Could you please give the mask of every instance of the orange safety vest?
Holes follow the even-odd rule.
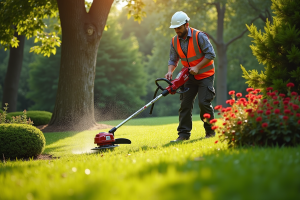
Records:
[[[192,37],[189,38],[187,56],[184,54],[181,48],[178,36],[177,35],[172,38],[172,43],[174,48],[178,54],[181,60],[182,65],[185,67],[191,67],[195,66],[203,60],[205,56],[202,52],[198,44],[198,33],[201,31],[198,31],[192,28],[190,28],[192,33]],[[203,79],[213,75],[215,72],[213,59],[208,64],[199,69],[198,74],[193,76],[198,80]]]

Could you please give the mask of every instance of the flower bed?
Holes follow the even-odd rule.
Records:
[[[300,115],[299,111],[300,103],[300,96],[295,92],[291,92],[291,88],[294,87],[294,83],[287,83],[287,95],[274,91],[271,87],[267,88],[267,93],[264,98],[259,94],[262,90],[258,89],[248,88],[247,90],[248,94],[243,99],[241,93],[235,94],[235,90],[228,93],[231,95],[232,99],[226,101],[226,103],[231,105],[231,107],[223,108],[219,105],[214,108],[222,115],[221,120],[221,124],[215,120],[210,120],[210,124],[212,125],[212,129],[216,131],[219,138],[215,143],[216,143],[220,140],[221,142],[226,141],[230,147],[236,146],[259,145],[263,145],[272,146],[276,145],[283,146],[283,145],[294,146],[300,143]],[[207,116],[204,120],[208,120]]]

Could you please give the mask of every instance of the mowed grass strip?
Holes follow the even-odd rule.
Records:
[[[48,161],[9,161],[0,164],[0,189],[1,199],[135,199],[297,199],[299,195],[300,182],[298,178],[300,174],[300,148],[266,148],[228,149],[226,144],[219,142],[215,145],[216,138],[204,139],[204,130],[200,121],[194,121],[191,140],[173,144],[168,142],[176,138],[177,117],[165,118],[134,119],[130,122],[116,131],[115,137],[125,137],[132,141],[132,145],[121,145],[113,151],[91,153],[90,148],[94,147],[93,141],[94,137],[99,131],[93,131],[58,133],[45,133],[47,144],[45,152],[61,158]],[[111,125],[115,126],[119,123],[112,120]],[[166,120],[169,124],[160,124]],[[147,125],[146,121],[152,124]]]

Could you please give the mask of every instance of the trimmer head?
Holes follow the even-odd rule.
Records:
[[[114,139],[114,135],[111,133],[101,132],[97,134],[96,135],[94,139],[94,143],[97,144],[97,147],[90,149],[93,150],[97,150],[110,149],[120,146],[117,144],[131,144],[131,141],[128,139],[122,138]]]

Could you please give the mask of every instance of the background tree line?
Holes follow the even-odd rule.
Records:
[[[177,10],[184,10],[191,17],[190,26],[206,32],[213,36],[217,34],[216,8],[203,1],[188,1],[179,6],[171,1],[161,1],[155,3],[151,0],[145,0],[145,11],[147,15],[140,24],[132,19],[127,19],[128,11],[124,9],[120,11],[112,9],[107,22],[108,28],[103,34],[97,54],[95,85],[94,91],[95,95],[94,105],[97,109],[96,114],[99,120],[104,120],[103,116],[109,118],[121,118],[136,110],[152,99],[155,88],[154,79],[163,77],[167,70],[167,64],[169,57],[170,42],[175,33],[173,29],[168,29],[171,17]],[[60,63],[60,48],[57,48],[57,53],[49,58],[29,53],[29,50],[33,43],[33,38],[25,42],[24,60],[19,85],[17,110],[42,110],[53,111],[56,97]],[[226,7],[224,30],[223,37],[226,42],[246,29],[245,25],[261,15],[260,19],[269,17],[271,1],[262,2],[245,0],[243,1],[216,1]],[[226,89],[241,92],[245,92],[246,87],[245,80],[242,76],[241,63],[247,70],[254,69],[263,69],[262,65],[258,64],[250,49],[251,40],[246,33],[227,48],[227,78]],[[177,115],[179,104],[179,97],[170,95],[156,103],[153,116]],[[8,60],[8,51],[0,49],[0,82],[2,89]],[[264,20],[257,20],[253,23],[261,30],[264,24]],[[140,116],[148,116],[147,110]],[[196,108],[193,113],[200,113]],[[175,73],[181,69],[179,65]],[[211,41],[216,50],[216,45]],[[216,65],[220,62],[216,59]]]

